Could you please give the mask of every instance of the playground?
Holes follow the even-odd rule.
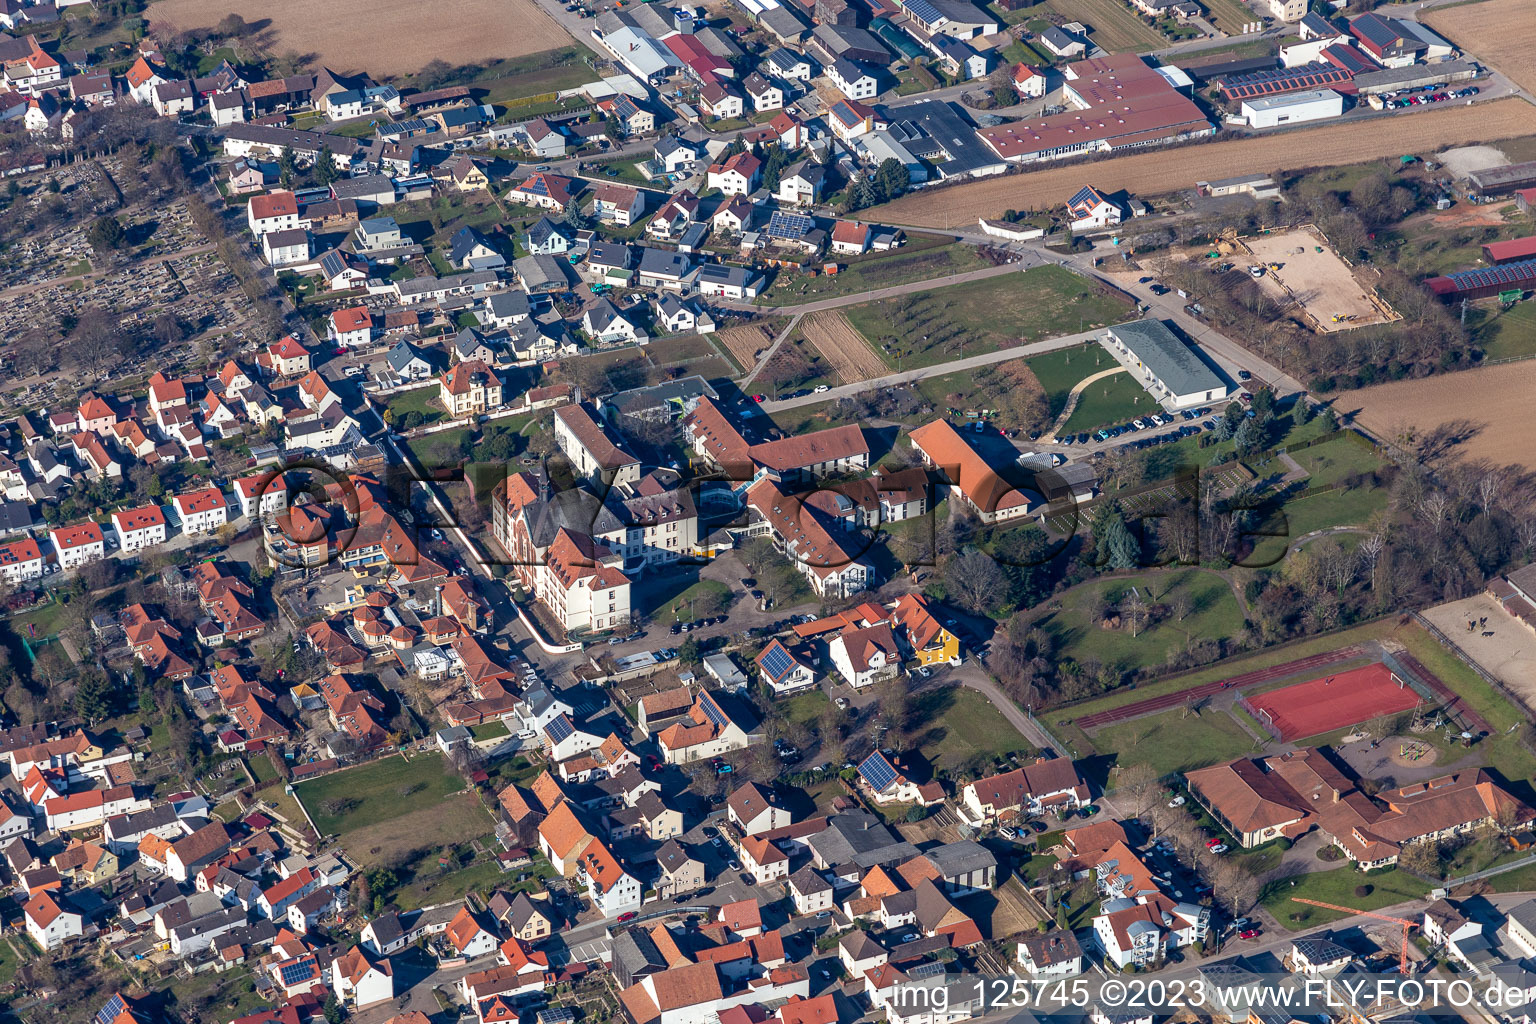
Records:
[[[1359,279],[1368,272],[1349,266],[1317,228],[1308,226],[1285,232],[1243,238],[1241,244],[1254,259],[1254,265],[1262,265],[1267,269],[1258,282],[1267,295],[1282,301],[1293,301],[1301,307],[1315,332],[1329,333],[1398,320],[1398,315],[1372,293],[1372,285]]]
[[[1376,718],[1411,711],[1423,702],[1423,697],[1383,663],[1370,665],[1325,676],[1242,699],[1240,703],[1280,740],[1290,742],[1348,727]]]

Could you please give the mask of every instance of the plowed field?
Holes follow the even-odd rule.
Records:
[[[816,349],[836,372],[840,383],[851,383],[885,375],[891,371],[843,314],[838,312],[823,312],[807,317],[801,325],[806,341]]]

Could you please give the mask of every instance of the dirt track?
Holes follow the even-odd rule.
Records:
[[[1386,322],[1388,318],[1369,297],[1368,286],[1357,279],[1357,273],[1371,273],[1352,268],[1341,259],[1323,235],[1314,229],[1299,229],[1281,234],[1257,235],[1243,239],[1244,246],[1263,264],[1278,265],[1280,269],[1267,271],[1260,285],[1272,295],[1283,298],[1287,292],[1310,314],[1318,332],[1327,333]],[[1334,315],[1348,316],[1347,320],[1333,322]]]
[[[907,225],[948,228],[974,223],[980,217],[1000,217],[1005,210],[1041,210],[1060,205],[1087,181],[1107,190],[1125,189],[1144,197],[1192,187],[1199,180],[1314,166],[1332,166],[1421,151],[1429,139],[1435,148],[1495,140],[1531,133],[1536,124],[1536,109],[1522,99],[1512,97],[1470,107],[1461,106],[1298,130],[1260,137],[1237,139],[1113,158],[1093,163],[1046,168],[933,191],[924,190],[872,210],[871,220]]]
[[[278,38],[271,48],[276,53],[316,54],[319,64],[338,72],[364,72],[376,76],[413,73],[438,57],[454,65],[524,55],[571,44],[571,36],[531,0],[436,0],[429,9],[411,0],[332,0],[323,4],[307,0],[233,0],[213,5],[207,0],[156,0],[143,16],[147,24],[166,22],[184,30],[211,27],[230,12],[238,14],[254,25],[268,24]]]
[[[1529,0],[1488,0],[1478,4],[1457,4],[1452,7],[1427,13],[1421,20],[1449,40],[1506,75],[1527,91],[1536,90],[1536,21]]]
[[[1536,469],[1536,436],[1523,426],[1536,390],[1536,359],[1479,369],[1443,374],[1416,380],[1399,381],[1344,393],[1333,398],[1336,409],[1356,414],[1360,424],[1380,436],[1390,438],[1410,426],[1421,439],[1444,429],[1453,430],[1461,440],[1449,449],[1452,455],[1488,460],[1497,465],[1517,464],[1528,470]]]

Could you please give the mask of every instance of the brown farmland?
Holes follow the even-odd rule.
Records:
[[[1382,157],[1422,152],[1428,139],[1437,148],[1492,141],[1530,133],[1536,120],[1536,109],[1522,99],[1512,97],[1482,104],[1408,113],[1275,134],[1135,154],[1084,164],[1051,167],[938,190],[913,193],[870,213],[871,220],[902,225],[952,228],[983,217],[999,217],[1005,211],[1050,209],[1062,203],[1086,181],[1144,196],[1191,188],[1198,180],[1303,167],[1343,165]]]
[[[775,335],[774,330],[762,323],[755,323],[725,329],[716,333],[715,340],[724,346],[736,363],[745,372],[750,371],[756,364],[760,354],[770,346]]]
[[[227,13],[237,13],[254,25],[265,25],[276,37],[269,47],[275,53],[315,54],[318,64],[339,72],[365,72],[376,77],[414,73],[437,57],[456,65],[498,58],[510,58],[569,45],[572,37],[532,0],[438,0],[428,11],[412,0],[338,0],[319,4],[308,0],[233,0],[214,5],[205,0],[156,0],[145,13],[146,24],[167,23],[184,30],[212,27]]]
[[[1454,5],[1450,8],[1426,13],[1422,21],[1469,53],[1506,75],[1526,90],[1536,89],[1536,17],[1528,0],[1488,0],[1482,3]]]
[[[1485,459],[1497,465],[1517,464],[1528,470],[1536,469],[1536,436],[1521,426],[1536,391],[1536,359],[1478,369],[1437,375],[1420,379],[1393,382],[1338,395],[1334,399],[1335,409],[1356,414],[1359,424],[1385,440],[1402,435],[1408,427],[1421,442],[1447,435],[1459,438],[1447,451],[1471,459]]]
[[[823,312],[807,317],[801,324],[804,337],[827,361],[837,374],[839,383],[851,383],[885,375],[891,371],[841,312]]]

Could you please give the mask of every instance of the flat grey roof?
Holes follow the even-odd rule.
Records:
[[[1162,384],[1175,394],[1184,394],[1215,389],[1225,390],[1226,385],[1200,358],[1191,348],[1169,330],[1161,320],[1145,319],[1114,326],[1108,330],[1110,334],[1121,341]]]

